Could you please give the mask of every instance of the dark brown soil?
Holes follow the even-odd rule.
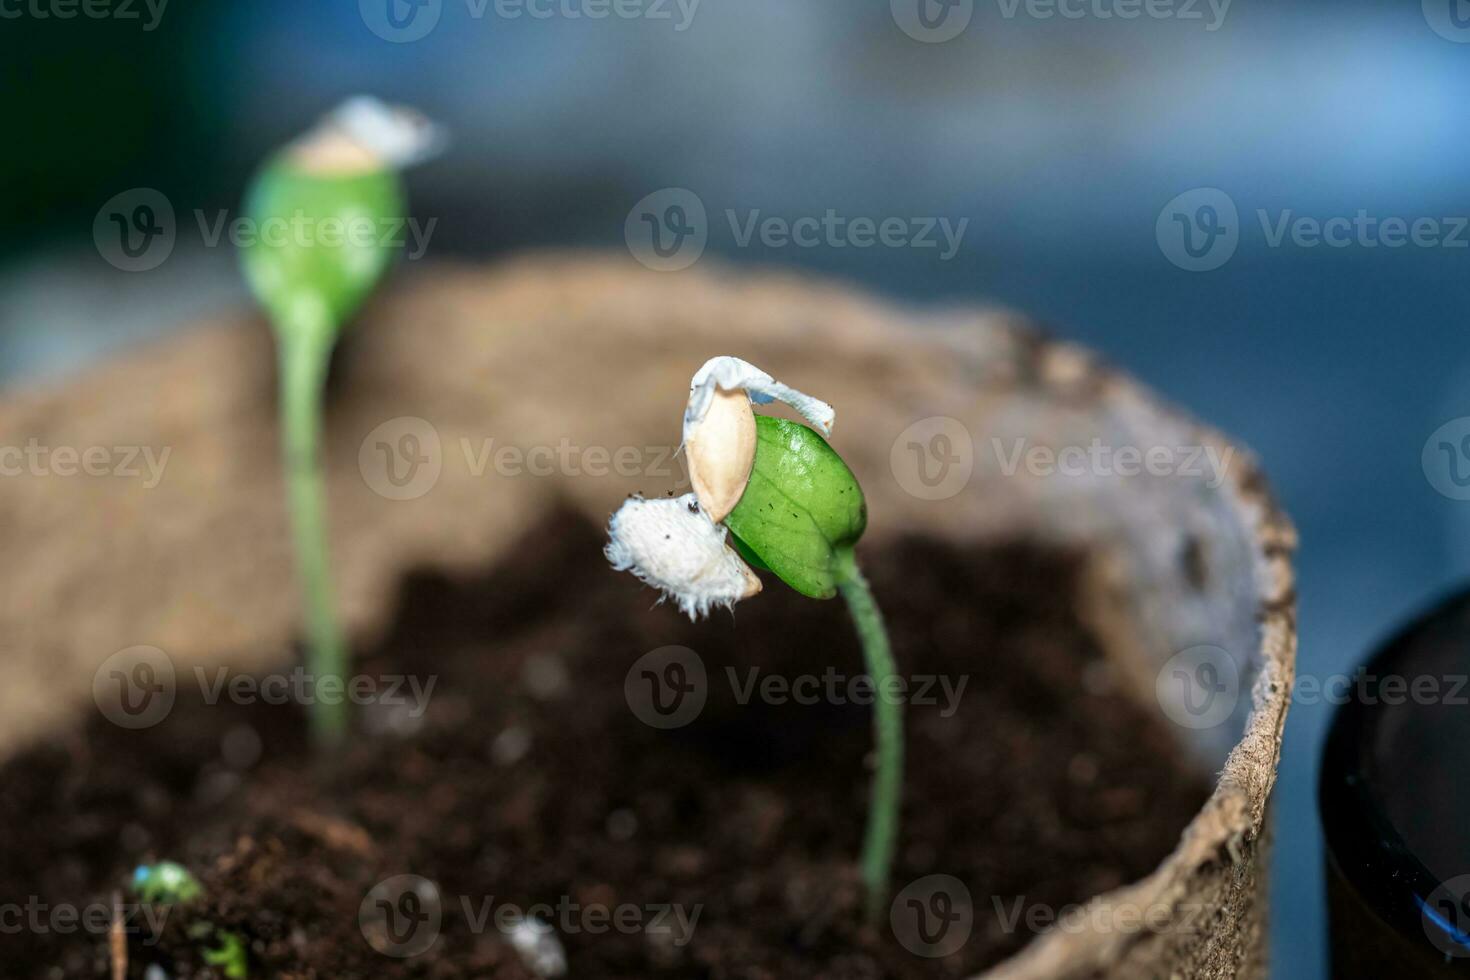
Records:
[[[361,734],[332,767],[309,765],[300,707],[205,702],[193,672],[179,668],[177,703],[163,723],[135,733],[96,718],[68,739],[38,746],[0,768],[0,924],[6,977],[108,976],[108,937],[67,922],[60,908],[108,902],[139,861],[174,858],[196,871],[207,898],[169,911],[160,937],[136,917],[128,976],[159,963],[171,977],[206,977],[200,922],[244,939],[253,977],[533,977],[499,928],[508,909],[531,910],[554,925],[574,977],[959,977],[996,962],[1032,938],[1025,919],[1005,927],[1016,908],[1059,907],[1144,875],[1170,850],[1209,786],[1184,760],[1162,718],[1112,691],[1098,650],[1073,613],[1077,556],[910,541],[861,555],[889,620],[900,670],[921,685],[924,674],[964,683],[957,709],[938,685],[907,708],[908,775],[894,892],[924,875],[949,874],[967,886],[974,927],[956,953],[933,959],[914,954],[885,922],[865,927],[855,866],[866,810],[872,708],[823,695],[816,704],[740,702],[726,669],[737,677],[859,676],[863,663],[840,602],[810,602],[771,580],[761,596],[694,626],[600,559],[600,529],[565,515],[530,536],[511,564],[463,581],[423,572],[406,580],[392,634],[358,659],[362,675],[436,678],[426,717],[416,730],[400,708],[357,708]],[[623,682],[640,655],[672,643],[696,650],[708,676],[708,702],[692,723],[665,731],[639,721]],[[442,911],[434,945],[416,956],[394,957],[387,909],[414,912],[387,878],[410,873],[431,881],[417,907]]]

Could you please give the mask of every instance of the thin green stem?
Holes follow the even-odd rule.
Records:
[[[283,458],[298,575],[304,601],[307,638],[306,668],[318,686],[328,677],[337,678],[339,690],[346,670],[346,648],[335,612],[325,517],[325,494],[320,455],[323,397],[334,332],[328,323],[299,323],[282,325],[277,330]],[[311,706],[310,721],[313,740],[319,746],[336,745],[348,733],[347,705],[339,698],[328,704],[318,697]]]
[[[869,921],[879,921],[888,898],[889,880],[898,829],[903,777],[903,734],[902,705],[897,696],[896,669],[882,615],[849,547],[837,551],[837,585],[846,601],[862,645],[866,666],[874,686],[874,728],[877,747],[877,763],[871,786],[870,805],[861,862],[867,900],[866,909]]]

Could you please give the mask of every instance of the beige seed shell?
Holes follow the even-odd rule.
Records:
[[[685,447],[693,490],[702,508],[715,523],[721,522],[738,503],[748,482],[755,458],[757,430],[749,396],[742,390],[717,389],[704,416],[689,435]],[[757,578],[755,588],[760,589]]]

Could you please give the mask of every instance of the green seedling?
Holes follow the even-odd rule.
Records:
[[[827,404],[784,385],[740,359],[720,356],[706,363],[694,377],[684,419],[684,443],[694,492],[678,498],[630,498],[611,519],[607,556],[616,569],[629,570],[676,601],[691,619],[758,593],[762,585],[750,566],[770,572],[801,594],[821,600],[843,595],[856,629],[876,695],[874,722],[877,756],[861,862],[869,919],[878,919],[886,903],[902,793],[903,753],[902,713],[890,644],[879,609],[858,565],[854,548],[867,526],[866,502],[855,476],[822,435],[830,432],[835,413]],[[814,426],[753,413],[752,405],[777,400],[790,404]]]
[[[298,574],[305,610],[308,671],[320,682],[331,677],[341,682],[347,670],[347,651],[335,609],[329,559],[324,486],[320,458],[324,390],[331,354],[343,327],[375,287],[396,251],[406,214],[399,168],[429,154],[441,140],[436,129],[414,113],[360,98],[347,102],[311,131],[267,161],[250,186],[245,207],[250,234],[241,240],[242,265],[250,288],[269,316],[277,344],[283,462]],[[347,707],[340,699],[317,699],[312,706],[312,735],[319,746],[338,743],[348,730]]]
[[[150,904],[187,904],[201,897],[204,891],[196,878],[184,866],[172,861],[161,861],[150,865],[140,865],[135,869],[130,884],[130,891],[141,900]]]
[[[202,947],[202,956],[206,963],[218,969],[221,974],[229,980],[248,980],[248,955],[244,939],[238,933],[218,930],[208,923],[199,923],[189,931],[193,939],[207,944]]]
[[[177,862],[161,861],[150,865],[141,865],[135,869],[130,884],[130,891],[143,902],[155,905],[186,905],[203,897],[203,888],[191,872]],[[218,929],[210,922],[202,921],[191,924],[187,930],[190,938],[201,944],[203,959],[230,980],[245,980],[248,976],[248,957],[244,939],[237,933]]]

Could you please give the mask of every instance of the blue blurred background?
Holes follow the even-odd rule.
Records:
[[[1466,504],[1435,491],[1420,456],[1441,423],[1470,413],[1470,358],[1466,352],[1470,129],[1470,4],[1189,0],[950,0],[891,0],[416,0],[99,3],[91,16],[59,0],[0,0],[0,71],[5,79],[4,240],[0,247],[0,384],[61,374],[120,345],[245,301],[231,248],[206,246],[194,213],[234,209],[252,165],[346,95],[361,91],[416,105],[452,129],[454,150],[410,176],[415,213],[436,216],[430,259],[486,257],[541,244],[624,248],[624,219],[636,201],[666,186],[691,189],[710,214],[707,256],[736,265],[781,265],[837,276],[915,304],[1003,304],[1091,346],[1258,451],[1301,532],[1301,674],[1345,673],[1389,627],[1466,573]],[[1326,976],[1314,771],[1328,708],[1294,707],[1277,792],[1278,843],[1274,887],[1276,976],[1304,980]],[[722,215],[739,214],[969,219],[959,249],[741,246]],[[93,220],[110,197],[140,186],[161,190],[177,211],[177,241],[168,259],[145,276],[109,266],[92,240]],[[1362,211],[1373,224],[1328,243],[1273,237],[1282,220],[1356,218]],[[1389,245],[1385,219],[1421,220],[1419,240]]]

